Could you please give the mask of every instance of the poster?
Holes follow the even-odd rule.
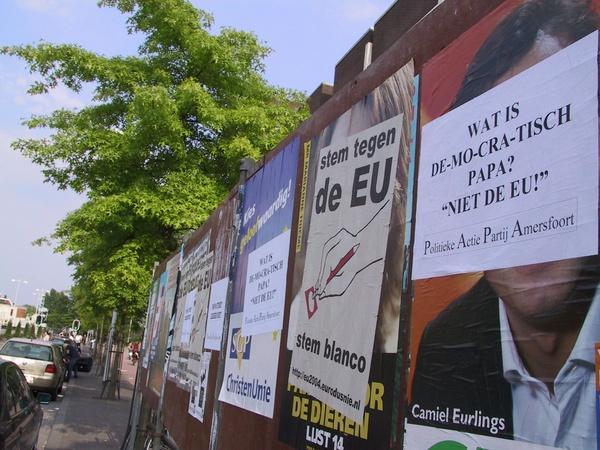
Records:
[[[201,258],[209,251],[210,243],[210,229],[208,229],[195,246],[189,249],[182,248],[180,278],[178,292],[176,316],[171,363],[169,365],[170,378],[182,389],[189,390],[188,375],[188,364],[193,317],[196,304],[196,299],[199,289],[203,282],[203,274],[200,269]]]
[[[469,170],[475,170],[474,180],[485,190],[492,189],[499,201],[467,210],[442,219],[431,213],[430,201],[444,201],[440,194],[421,190],[424,184],[432,185],[432,160],[421,150],[414,257],[414,297],[411,321],[411,367],[409,372],[405,448],[441,448],[442,439],[456,443],[454,448],[595,448],[597,440],[593,367],[593,346],[600,338],[599,262],[597,245],[598,185],[598,125],[597,18],[584,2],[524,2],[506,1],[424,66],[422,76],[421,125],[425,128],[453,120],[456,132],[472,133],[477,122],[479,143],[498,137],[498,150],[475,158],[468,171],[450,169],[469,195]],[[424,241],[432,230],[447,232],[448,217],[465,230],[472,225],[492,227],[506,218],[511,224],[509,238],[486,246],[476,238],[464,240],[474,246],[470,250],[447,254],[435,269],[424,256]],[[511,198],[513,174],[522,180],[528,170],[534,175],[541,166],[542,172],[527,193]],[[559,219],[566,211],[576,226],[569,230],[550,230],[549,216]],[[523,231],[527,216],[534,219],[529,239],[510,240],[518,221]],[[471,120],[471,105],[476,105],[483,114],[479,120]],[[493,162],[496,168],[505,163],[506,175],[501,168],[488,179],[488,169]],[[457,152],[450,134],[445,158]],[[448,182],[446,194],[454,195],[458,189]],[[562,114],[563,122],[551,122]],[[520,129],[526,138],[520,143]],[[493,116],[496,107],[498,123]]]
[[[156,327],[153,344],[155,349],[155,354],[151,364],[150,370],[149,385],[156,393],[160,393],[164,379],[167,375],[168,361],[167,347],[174,302],[176,293],[180,254],[176,253],[172,258],[167,261],[165,271],[161,275],[159,283],[159,307],[156,313],[156,318],[155,323]]]
[[[176,297],[174,301],[173,311],[169,327],[169,331],[167,341],[167,363],[166,370],[168,371],[167,375],[167,379],[173,382],[177,383],[179,370],[179,353],[181,336],[182,314],[182,309],[183,307],[179,292],[176,289]],[[183,259],[184,245],[180,246],[178,267],[181,267]],[[177,283],[181,282],[178,273]]]
[[[202,355],[201,360],[198,378],[192,382],[189,400],[188,413],[201,422],[204,422],[204,414],[206,406],[207,386],[210,365],[211,353],[205,351]]]
[[[222,337],[225,308],[225,304],[229,282],[229,278],[224,278],[213,283],[211,287],[205,339],[204,344],[204,348],[207,350],[213,350],[220,351]]]
[[[288,383],[283,395],[278,439],[297,449],[387,449],[392,441],[391,431],[396,407],[393,402],[399,325],[399,315],[406,256],[405,249],[410,239],[405,222],[410,219],[410,209],[407,198],[411,191],[411,163],[414,159],[414,132],[418,91],[411,61],[341,116],[305,146],[300,216],[294,273],[294,298],[291,309],[288,337]],[[345,184],[344,171],[353,179],[354,171],[348,164],[354,160],[353,155],[348,161],[327,167],[329,149],[339,148],[342,142],[350,143],[353,152],[358,139],[358,150],[364,137],[373,135],[391,124],[398,127],[394,150],[385,147],[382,137],[381,148],[373,152],[366,165],[389,158],[387,151],[393,153],[389,184],[394,192],[387,207],[387,224],[377,226],[378,239],[383,242],[382,261],[366,282],[358,278],[359,289],[373,289],[368,296],[358,295],[355,284],[349,288],[353,298],[343,297],[318,303],[309,320],[308,315],[306,291],[313,283],[311,269],[321,266],[320,254],[311,253],[331,231],[319,215],[338,215],[352,227],[369,221],[375,215],[365,210],[373,206],[370,199],[360,206],[348,207],[353,191]],[[302,362],[307,366],[298,370],[317,373],[322,370],[333,384],[351,377],[356,400],[361,404],[360,414],[344,414],[329,396],[317,395],[296,383],[298,378],[289,367],[298,360],[297,343],[304,336],[318,336],[330,343],[335,340],[338,346],[358,352],[365,358],[358,377],[336,362],[314,357]],[[318,198],[325,172],[329,178],[329,191],[338,183],[342,194],[338,211],[316,214],[317,208],[323,207]],[[340,315],[334,310],[346,301],[350,307]],[[379,170],[378,192],[382,190],[384,170]],[[338,263],[327,266],[325,283]],[[348,270],[350,265],[343,265],[337,273]],[[348,209],[353,210],[351,219],[347,219]],[[366,220],[358,211],[364,208]],[[386,226],[391,230],[387,239]],[[363,192],[357,189],[357,198]],[[322,377],[321,386],[326,383]]]
[[[156,305],[153,320],[150,347],[148,386],[156,392],[154,393],[159,393],[162,380],[162,370],[164,366],[164,361],[162,361],[158,368],[156,361],[158,357],[157,354],[159,345],[161,325],[165,307],[165,297],[167,278],[168,276],[166,271],[163,271],[157,281],[158,290],[157,293]],[[160,374],[157,373],[161,370]]]
[[[153,318],[150,348],[150,360],[154,361],[156,354],[158,345],[160,330],[161,319],[164,308],[165,291],[167,280],[167,271],[161,273],[160,277],[154,282],[157,287],[154,316]]]
[[[527,442],[511,441],[504,440],[487,436],[479,436],[455,431],[416,425],[407,425],[407,437],[404,443],[404,447],[408,449],[415,449],[422,448],[432,450],[471,450],[492,449],[515,450],[550,450],[556,448],[543,445],[538,445]]]
[[[595,343],[595,368],[596,376],[595,374],[596,382],[596,419],[597,423],[596,430],[600,430],[600,343]],[[597,433],[597,450],[600,449],[600,433]]]
[[[201,361],[203,353],[203,344],[205,335],[209,296],[212,279],[214,256],[214,252],[211,251],[203,255],[200,251],[194,258],[197,260],[197,279],[198,285],[195,289],[194,304],[189,342],[188,346],[183,346],[184,350],[188,350],[188,362],[185,374],[188,380],[197,381],[201,367]]]
[[[358,133],[332,142],[330,146],[323,148],[318,156],[320,163],[317,174],[306,258],[312,264],[306,264],[301,291],[304,297],[297,319],[289,382],[307,392],[355,421],[362,420],[364,409],[364,397],[368,381],[379,303],[394,189],[394,175],[396,168],[404,115],[400,114],[383,122]]]
[[[285,293],[291,230],[287,230],[255,250],[249,254],[242,322],[242,333],[246,336],[250,336],[282,330],[285,299]]]
[[[222,386],[219,396],[220,400],[267,417],[273,417],[279,352],[281,336],[280,332],[271,332],[246,337],[242,332],[242,323],[247,274],[252,269],[248,262],[249,254],[291,228],[297,168],[299,141],[295,139],[262,167],[245,183],[244,202],[232,305],[227,341],[227,352]]]
[[[145,370],[148,368],[148,364],[150,360],[151,346],[153,339],[153,332],[154,320],[156,309],[156,304],[158,296],[158,280],[154,280],[151,287],[149,297],[146,325],[146,329],[144,333],[143,344],[143,353],[142,366]]]
[[[417,208],[413,275],[415,279],[493,269],[596,254],[598,249],[598,192],[594,187],[598,185],[597,68],[597,35],[593,34],[550,56],[546,59],[424,126],[422,132]]]

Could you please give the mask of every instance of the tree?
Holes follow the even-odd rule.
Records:
[[[73,299],[63,292],[60,292],[53,289],[44,296],[44,305],[48,310],[48,314],[46,322],[49,328],[56,331],[60,330],[71,325],[73,320],[76,318],[75,305]]]
[[[12,337],[13,331],[13,325],[12,320],[9,320],[6,326],[6,328],[4,336],[7,338],[8,338]]]
[[[22,326],[20,321],[19,321],[16,326],[14,330],[14,337],[19,337],[21,336]]]
[[[23,336],[26,337],[30,337],[30,326],[29,322],[27,322],[23,330]]]
[[[240,159],[244,157],[260,158],[293,130],[306,115],[305,98],[299,93],[269,86],[263,78],[263,60],[270,51],[252,34],[227,28],[211,35],[212,17],[184,0],[101,0],[100,5],[115,7],[128,16],[129,33],[142,33],[144,40],[136,56],[108,57],[89,52],[75,45],[57,45],[46,43],[1,48],[3,53],[18,56],[27,63],[31,71],[42,77],[29,88],[29,94],[44,94],[60,83],[78,93],[86,83],[93,87],[94,103],[77,111],[62,109],[45,116],[34,116],[25,122],[31,128],[46,128],[53,131],[46,139],[20,139],[12,146],[42,167],[46,180],[60,188],[87,194],[87,201],[59,223],[52,237],[58,251],[70,253],[69,262],[74,268],[75,296],[77,305],[88,305],[96,317],[108,317],[110,309],[117,308],[130,317],[139,317],[145,308],[153,263],[161,260],[176,249],[183,235],[199,226],[210,214],[237,180]]]

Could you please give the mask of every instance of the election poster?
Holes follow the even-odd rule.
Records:
[[[204,256],[209,253],[211,232],[209,228],[195,247],[187,250],[182,256],[178,294],[173,349],[171,361],[169,365],[170,376],[182,389],[189,390],[188,375],[188,362],[190,355],[190,345],[197,297],[203,283],[205,274],[201,269],[201,261]],[[173,355],[177,355],[176,360]]]
[[[600,430],[600,343],[597,342],[595,345],[595,368],[596,390],[596,417],[597,425],[596,430]],[[600,449],[600,432],[597,435],[597,449]]]
[[[598,19],[589,2],[505,2],[423,66],[422,74],[421,131],[413,266],[414,294],[411,315],[410,364],[407,394],[407,425],[404,448],[441,448],[441,442],[455,442],[455,448],[595,448],[597,439],[594,382],[594,343],[600,339],[600,265],[598,250]]]
[[[288,383],[282,399],[279,440],[298,449],[389,449],[395,407],[393,401],[400,307],[405,256],[405,224],[409,183],[410,151],[414,152],[415,107],[418,95],[411,61],[343,114],[305,146],[300,219],[294,271],[294,299],[291,307],[288,337]]]
[[[229,278],[224,278],[213,283],[210,291],[209,306],[204,347],[207,350],[214,350],[219,351],[221,346],[226,297],[229,283]]]
[[[202,253],[208,246],[201,248],[198,252],[193,254],[191,264],[195,266],[194,270],[196,274],[195,280],[188,286],[192,289],[189,293],[193,298],[194,305],[191,317],[189,340],[183,348],[188,351],[188,358],[187,367],[185,373],[188,380],[197,381],[200,373],[203,353],[203,344],[205,335],[209,296],[212,279],[214,256],[214,252],[210,251],[206,253]]]
[[[156,393],[160,393],[168,364],[167,345],[168,336],[171,320],[172,311],[176,293],[179,263],[179,252],[167,261],[165,270],[161,275],[159,281],[159,308],[156,313],[155,327],[156,326],[153,345],[156,350],[150,369],[149,385]]]
[[[153,328],[158,296],[158,280],[154,280],[150,291],[148,303],[149,306],[146,321],[146,328],[144,334],[142,350],[143,354],[142,365],[143,369],[147,369],[150,360],[151,348],[151,344],[153,340]]]
[[[214,245],[213,282],[210,288],[204,343],[204,349],[220,351],[225,315],[225,306],[229,281],[229,273],[235,233],[233,231],[234,214],[237,207],[237,196],[233,196],[213,214],[216,225],[216,233]]]
[[[211,353],[209,352],[205,352],[202,354],[199,373],[197,380],[193,381],[191,387],[189,400],[188,413],[201,422],[204,422],[204,413],[206,408],[207,386],[210,365]]]
[[[244,188],[244,199],[232,303],[227,342],[227,350],[223,380],[219,396],[220,400],[267,417],[273,417],[277,373],[281,336],[279,329],[260,334],[248,335],[244,333],[244,314],[248,274],[256,281],[264,283],[254,297],[258,296],[261,303],[263,292],[269,312],[257,313],[251,317],[260,323],[272,320],[280,320],[284,310],[277,310],[278,295],[284,295],[285,288],[276,287],[277,279],[283,271],[282,258],[287,259],[287,251],[283,256],[280,246],[285,245],[273,240],[289,233],[291,227],[298,161],[299,141],[295,139],[272,158],[247,181]],[[250,261],[250,254],[261,251],[267,249],[257,261]]]
[[[178,291],[176,291],[172,315],[170,321],[167,342],[167,351],[168,363],[166,367],[167,373],[167,379],[173,382],[177,383],[178,377],[179,352],[181,333],[181,326],[182,316],[180,313],[180,309],[182,308],[181,301]],[[181,267],[184,249],[184,245],[180,246],[178,267]],[[179,273],[177,281],[179,284]]]

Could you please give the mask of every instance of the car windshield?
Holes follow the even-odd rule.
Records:
[[[52,355],[50,347],[24,342],[9,341],[4,345],[0,351],[0,355],[26,358],[44,361],[52,361]]]

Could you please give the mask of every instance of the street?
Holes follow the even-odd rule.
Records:
[[[91,372],[79,372],[78,378],[72,378],[69,383],[64,383],[63,392],[56,401],[52,401],[46,405],[42,405],[44,416],[37,444],[39,450],[88,449],[119,449],[126,432],[130,405],[137,366],[132,366],[125,356],[123,360],[120,387],[120,400],[108,400],[100,399],[102,388],[102,376],[96,376],[96,360]]]

